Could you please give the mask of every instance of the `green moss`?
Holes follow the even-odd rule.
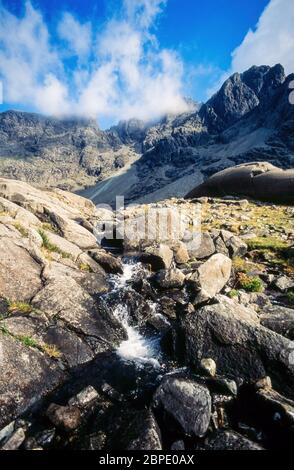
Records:
[[[13,335],[6,326],[5,324],[1,324],[0,327],[0,332],[4,335],[9,336],[13,338],[23,344],[24,346],[33,348],[38,350],[44,353],[52,359],[59,359],[62,355],[60,351],[53,345],[52,345],[45,343],[39,344],[35,339],[30,336],[26,335]]]
[[[92,273],[93,271],[91,267],[86,263],[80,263],[79,268],[82,271]]]
[[[4,335],[8,335],[10,334],[8,329],[5,324],[1,324],[3,325],[0,325],[0,332]]]
[[[8,301],[8,312],[11,313],[17,312],[25,314],[28,314],[32,312],[33,310],[32,306],[29,304],[22,302],[14,302]]]
[[[232,289],[228,294],[229,297],[232,298],[237,297],[239,295],[239,291],[236,289]]]
[[[238,286],[248,292],[262,292],[264,288],[263,284],[260,278],[257,276],[252,277],[247,275],[243,273],[239,273],[237,278],[238,280]]]
[[[39,348],[39,346],[36,340],[35,341],[32,337],[24,335],[19,335],[15,337],[24,345],[28,347],[37,348]]]
[[[65,252],[62,250],[56,245],[50,242],[50,241],[46,233],[41,229],[40,228],[39,233],[43,242],[42,246],[48,251],[50,252],[54,252],[61,255],[63,259],[64,258],[71,258],[71,256],[70,254]]]
[[[47,222],[46,222],[42,224],[42,229],[45,230],[49,231],[53,233],[57,233],[57,234],[59,233],[57,228],[51,223]]]
[[[289,248],[289,243],[273,237],[256,237],[258,238],[254,238],[247,241],[248,247],[251,250],[266,250],[274,252],[282,252],[288,248]]]
[[[259,271],[264,269],[262,265],[249,261],[247,261],[240,257],[236,257],[232,259],[233,266],[236,272],[240,272],[247,273],[251,271],[257,270]]]
[[[15,221],[14,226],[19,232],[22,236],[27,238],[29,236],[29,232],[28,231],[23,225],[18,222],[16,222]]]

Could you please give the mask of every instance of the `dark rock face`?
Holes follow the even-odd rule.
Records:
[[[4,426],[14,418],[27,410],[27,408],[50,392],[66,379],[66,373],[55,364],[38,351],[31,348],[30,349],[8,336],[1,334],[0,340],[1,352],[1,357],[0,370],[1,374],[0,393],[0,407],[1,411],[0,418],[0,428]]]
[[[123,448],[127,450],[162,450],[161,435],[159,428],[153,415],[150,411],[142,411],[140,412],[135,412],[127,414],[125,422],[125,426],[121,426],[121,434],[115,448],[119,449]]]
[[[257,380],[267,375],[271,377],[276,388],[293,397],[293,365],[289,358],[292,350],[290,341],[260,325],[257,316],[253,311],[235,303],[224,297],[220,296],[217,303],[202,308],[195,314],[186,315],[180,319],[178,351],[183,351],[184,359],[192,365],[198,365],[203,357],[211,357],[217,364],[220,373],[237,379],[242,378],[246,380]]]
[[[205,443],[201,449],[208,450],[226,451],[231,450],[264,450],[261,446],[253,442],[236,432],[230,431],[217,431],[205,440]]]
[[[163,409],[167,414],[172,416],[185,433],[189,435],[202,436],[206,433],[209,425],[211,413],[211,398],[208,389],[204,386],[190,380],[184,378],[168,377],[162,383],[155,392],[154,399],[154,404],[155,408]]]
[[[261,163],[252,163],[240,165],[227,169],[215,174],[202,184],[186,195],[186,198],[192,198],[206,196],[226,196],[231,195],[244,196],[260,200],[281,203],[285,203],[294,204],[294,170],[282,170],[265,162]]]
[[[105,132],[99,129],[96,121],[76,118],[64,120],[41,116],[37,114],[11,111],[0,113],[0,135],[1,139],[0,152],[1,174],[6,176],[18,178],[41,185],[56,186],[68,188],[94,184],[99,176],[117,168],[119,160],[123,166],[128,160],[128,155],[125,161],[122,156],[125,153],[120,151],[126,143],[133,143],[135,139],[139,139],[139,133],[134,123],[122,123],[117,127]],[[3,162],[1,156],[11,160]],[[143,129],[140,130],[143,136]]]
[[[242,117],[254,109],[261,103],[272,95],[276,89],[284,83],[286,77],[283,68],[279,65],[271,68],[266,66],[253,67],[242,74],[236,73],[229,78],[223,85],[219,91],[203,106],[200,113],[204,120],[208,122],[208,128],[213,132],[218,131],[222,131],[238,121]]]
[[[287,337],[292,340],[294,340],[294,310],[289,308],[282,307],[282,306],[275,305],[263,310],[262,314],[260,316],[261,324],[266,327],[282,335]]]
[[[161,198],[164,194],[184,196],[184,187],[193,188],[192,174],[198,184],[210,176],[233,165],[255,161],[266,161],[285,169],[293,167],[293,135],[294,109],[289,100],[289,84],[294,76],[286,77],[282,66],[278,64],[274,67],[253,67],[242,74],[235,74],[227,80],[218,92],[196,112],[165,120],[160,124],[148,130],[143,146],[145,153],[137,163],[138,173],[148,184],[148,188],[133,189],[128,197],[131,201],[150,193],[147,200],[154,201],[158,191]],[[173,194],[167,185],[179,179],[184,185],[173,185]],[[164,178],[158,176],[160,172],[165,174]],[[166,185],[166,192],[162,189]]]

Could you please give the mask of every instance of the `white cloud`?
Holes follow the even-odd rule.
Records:
[[[232,59],[230,68],[222,73],[215,73],[213,84],[207,88],[207,97],[212,96],[233,73],[237,72],[241,73],[247,70],[254,65],[258,66],[263,65],[273,66],[279,63],[284,66],[286,74],[294,73],[294,36],[293,32],[294,18],[294,0],[270,0],[269,3],[262,13],[254,31],[250,29],[241,43],[232,53]]]
[[[143,28],[149,28],[155,19],[162,10],[166,4],[168,0],[124,0],[124,6],[129,22],[136,24]]]
[[[46,114],[63,115],[73,114],[117,120],[135,117],[148,120],[155,118],[167,113],[176,113],[186,110],[187,105],[182,97],[182,83],[183,69],[182,62],[174,51],[160,49],[155,38],[152,34],[151,28],[167,0],[123,0],[123,10],[113,16],[99,33],[91,23],[82,24],[68,12],[64,14],[57,28],[58,35],[66,44],[66,49],[62,49],[59,44],[54,43],[42,16],[28,0],[23,18],[16,17],[2,7],[0,13],[0,75],[4,83],[4,99],[11,104],[19,104],[26,105]],[[71,58],[78,58],[74,69],[67,69],[66,59]]]
[[[294,36],[293,32],[294,26],[294,0],[271,0],[260,17],[255,31],[249,30],[241,45],[234,50],[232,54],[232,71],[242,72],[253,65],[268,65],[272,66],[280,62],[285,67],[286,73],[290,73],[294,72]]]
[[[91,43],[92,29],[90,23],[82,24],[78,21],[69,13],[64,13],[62,20],[58,26],[58,31],[60,38],[66,41],[69,52],[70,52],[82,59],[86,57],[90,53]]]

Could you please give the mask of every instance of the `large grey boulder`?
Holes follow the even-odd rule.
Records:
[[[248,380],[256,380],[268,375],[272,378],[275,388],[285,394],[293,397],[294,372],[293,345],[291,341],[276,333],[260,325],[258,317],[255,311],[244,307],[225,297],[218,295],[216,303],[201,308],[195,315],[189,314],[182,317],[179,321],[179,332],[177,350],[181,350],[186,361],[192,365],[198,365],[203,357],[209,357],[215,360],[218,366],[218,373],[222,375],[228,375],[233,378]]]
[[[87,336],[92,336],[100,343],[102,350],[107,350],[124,338],[125,333],[121,325],[113,316],[110,312],[98,306],[90,294],[85,290],[72,278],[68,278],[65,282],[54,281],[48,282],[44,288],[33,298],[32,305],[36,308],[46,313],[49,318],[57,318],[62,321],[72,329]]]
[[[196,301],[201,302],[212,298],[221,291],[229,280],[231,273],[232,264],[231,259],[220,253],[214,255],[205,262],[191,275],[187,276],[187,280],[197,293]]]
[[[182,271],[176,268],[168,270],[160,270],[156,277],[156,281],[159,286],[164,289],[177,288],[179,288],[183,286],[185,281],[185,276]]]
[[[260,320],[262,325],[282,335],[287,337],[292,340],[294,340],[294,310],[290,308],[283,307],[278,305],[272,305],[262,310],[260,316]]]
[[[65,372],[60,369],[57,364],[53,362],[37,349],[26,346],[22,342],[0,332],[0,373],[1,377],[0,386],[0,428],[6,425],[14,418],[25,412],[30,407],[39,400],[57,387],[67,377]]]
[[[193,243],[191,243],[191,248],[189,249],[189,253],[191,257],[195,257],[197,259],[202,259],[207,258],[215,253],[216,249],[212,238],[208,232],[203,232],[200,237],[199,244],[199,246],[196,245],[193,249]]]
[[[140,260],[144,263],[150,264],[153,270],[156,271],[163,269],[169,269],[171,266],[173,258],[173,251],[167,245],[162,244],[155,246],[151,246],[145,249],[145,250],[140,256]]]
[[[155,392],[153,401],[156,408],[163,409],[167,414],[171,415],[185,433],[189,435],[202,436],[206,433],[209,425],[211,413],[211,399],[209,391],[206,387],[186,378],[174,377],[168,377],[163,380],[161,384]]]
[[[229,168],[217,173],[188,193],[185,198],[196,198],[204,196],[222,196],[233,195],[250,197],[256,199],[278,203],[286,203],[293,204],[294,200],[294,170],[283,170],[272,165],[266,162],[246,163]]]

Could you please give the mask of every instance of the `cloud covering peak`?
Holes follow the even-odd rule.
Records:
[[[69,12],[64,12],[57,26],[54,37],[50,32],[42,14],[34,7],[30,1],[26,2],[24,15],[19,18],[2,7],[0,13],[0,75],[3,82],[5,101],[15,105],[22,104],[43,113],[62,116],[75,115],[116,120],[135,117],[146,120],[154,119],[168,113],[174,114],[187,110],[187,105],[182,96],[182,87],[183,65],[176,52],[166,49],[161,49],[151,28],[168,0],[122,0],[121,10],[115,13],[104,26],[103,30],[99,30],[90,22],[82,23]]]

